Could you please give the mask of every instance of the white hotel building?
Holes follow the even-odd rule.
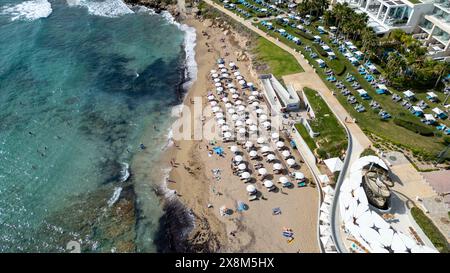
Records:
[[[365,12],[369,17],[368,25],[372,27],[377,34],[389,33],[392,29],[403,29],[405,32],[413,34],[414,37],[424,42],[428,49],[428,54],[436,59],[443,59],[450,60],[450,0],[333,0],[332,3],[342,3],[346,2],[358,12]]]

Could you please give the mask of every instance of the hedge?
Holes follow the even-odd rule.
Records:
[[[399,126],[403,127],[409,130],[424,136],[432,136],[433,134],[433,130],[422,125],[417,123],[405,120],[398,118],[394,118],[394,123]]]
[[[328,57],[328,53],[319,45],[318,44],[314,44],[315,49],[317,50],[320,55],[324,57]]]
[[[346,70],[346,68],[345,64],[337,59],[333,59],[335,60],[328,60],[327,63],[328,67],[329,67],[334,71],[337,76],[340,76],[344,74]]]
[[[314,38],[311,34],[301,31],[295,31],[295,33],[308,40],[312,40],[310,41],[314,40]]]
[[[434,224],[431,219],[427,217],[421,209],[417,207],[411,207],[411,214],[416,222],[420,227],[436,248],[442,253],[449,253],[449,246],[447,241],[443,234],[439,230]]]

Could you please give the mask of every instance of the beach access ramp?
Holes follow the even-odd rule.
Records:
[[[286,88],[271,74],[265,74],[258,76],[262,84],[263,90],[264,95],[269,103],[271,108],[277,112],[281,112],[294,111],[300,109],[300,99],[297,93],[292,86]]]

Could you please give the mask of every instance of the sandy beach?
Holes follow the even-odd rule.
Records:
[[[317,222],[318,192],[314,186],[283,188],[277,183],[279,175],[269,175],[278,189],[269,193],[263,186],[260,178],[253,184],[262,196],[256,201],[249,202],[246,186],[239,176],[234,175],[230,165],[234,154],[228,149],[234,143],[217,143],[224,148],[224,157],[208,154],[208,140],[182,140],[177,142],[166,154],[165,160],[173,166],[167,183],[169,188],[175,190],[182,203],[191,210],[195,217],[195,226],[189,237],[189,241],[194,251],[235,252],[320,252],[317,240]],[[259,90],[256,74],[250,70],[252,60],[242,56],[245,46],[245,38],[234,32],[215,26],[208,20],[204,21],[189,17],[183,22],[197,29],[196,61],[198,66],[197,80],[193,84],[187,94],[184,103],[187,107],[193,107],[191,100],[195,97],[202,97],[202,104],[207,105],[206,93],[214,87],[209,74],[211,69],[217,69],[216,59],[223,56],[227,62],[234,61],[237,65],[240,72],[248,82],[253,82]],[[290,228],[294,233],[294,240],[288,242],[282,235],[283,228]],[[303,172],[308,180],[312,181],[311,174],[304,163],[297,170]],[[221,216],[219,208],[225,206],[233,211],[232,215]],[[236,210],[238,200],[247,204],[248,209],[240,212]],[[297,162],[303,162],[297,150],[289,149]],[[271,173],[273,168],[261,158],[260,162]],[[254,162],[248,158],[248,153],[244,151],[243,156],[250,166]],[[191,118],[201,122],[201,113],[195,113]],[[272,215],[272,208],[280,208],[282,214]],[[220,169],[220,179],[214,176],[212,169]],[[252,166],[249,171],[256,177],[255,171]]]

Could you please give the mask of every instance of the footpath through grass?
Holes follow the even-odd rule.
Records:
[[[267,72],[271,72],[276,78],[281,79],[282,76],[297,73],[304,72],[304,70],[293,56],[276,45],[264,38],[259,36],[257,42],[254,52],[257,57],[257,61],[260,63],[265,63],[268,67]]]
[[[422,210],[417,207],[413,207],[411,210],[411,214],[416,222],[424,232],[439,252],[444,253],[449,253],[449,246],[447,241],[445,237],[434,224],[431,219],[426,216]]]

